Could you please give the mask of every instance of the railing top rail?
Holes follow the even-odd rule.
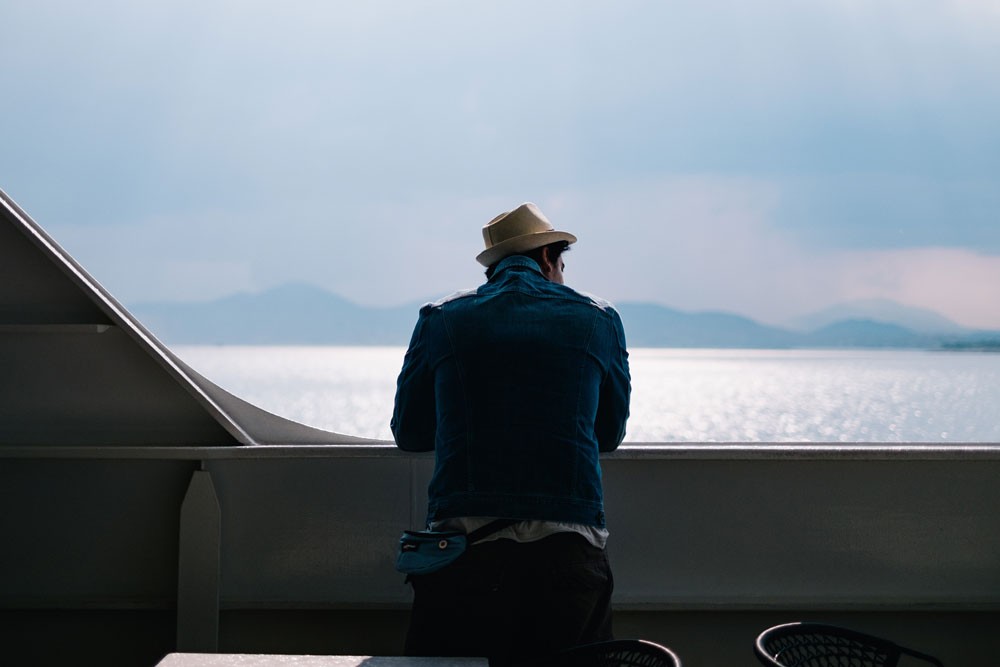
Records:
[[[1000,460],[1000,443],[952,443],[948,444],[906,443],[625,443],[616,452],[601,455],[606,460],[922,460]],[[376,442],[369,444],[218,446],[34,446],[0,445],[0,459],[84,459],[155,460],[237,460],[262,459],[427,457],[432,454],[414,454],[398,451],[391,442]]]

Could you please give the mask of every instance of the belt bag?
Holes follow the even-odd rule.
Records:
[[[458,559],[465,551],[467,547],[500,530],[515,523],[514,519],[497,519],[467,534],[457,531],[404,531],[400,539],[396,565],[397,571],[410,575],[420,575],[436,572]]]

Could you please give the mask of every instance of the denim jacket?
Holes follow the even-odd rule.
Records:
[[[408,451],[435,451],[435,468],[429,487],[428,522],[469,515],[569,522],[605,526],[599,453],[615,450],[624,437],[629,408],[630,379],[624,333],[620,317],[611,304],[545,279],[534,261],[521,255],[503,259],[491,279],[478,289],[456,294],[422,308],[399,376],[391,426],[398,448]]]

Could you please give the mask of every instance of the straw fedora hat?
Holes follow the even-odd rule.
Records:
[[[481,264],[488,267],[506,256],[531,250],[559,241],[566,241],[571,244],[578,240],[575,236],[567,232],[556,230],[535,204],[529,202],[522,204],[513,210],[499,215],[482,228],[486,249],[475,258]]]

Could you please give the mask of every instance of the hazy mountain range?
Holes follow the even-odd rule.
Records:
[[[630,347],[799,348],[821,347],[1000,349],[1000,332],[968,330],[932,311],[907,307],[890,301],[862,301],[840,305],[800,317],[785,328],[766,325],[742,316],[721,312],[686,312],[655,304],[626,302],[618,303]],[[229,344],[406,345],[421,303],[388,308],[364,307],[318,287],[304,284],[290,284],[254,294],[238,294],[207,302],[152,302],[132,304],[130,311],[160,338],[168,344]]]

